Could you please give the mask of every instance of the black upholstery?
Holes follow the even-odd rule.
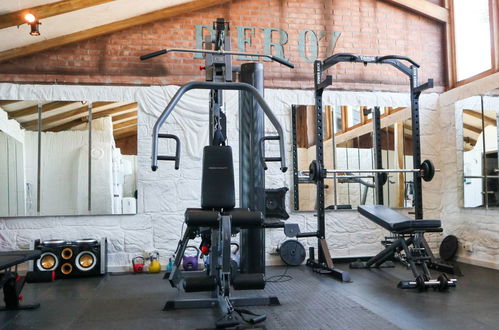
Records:
[[[190,208],[186,210],[185,215],[185,222],[187,226],[194,227],[218,227],[219,223],[218,222],[220,218],[220,212],[214,211],[199,209]]]
[[[203,159],[202,190],[201,199],[201,207],[206,210],[209,209],[222,209],[226,210],[234,208],[235,204],[235,198],[234,177],[232,151],[231,146],[207,146],[204,148]]]
[[[255,212],[245,208],[239,208],[226,212],[221,213],[217,211],[215,211],[191,208],[186,210],[185,215],[185,223],[191,227],[209,227],[213,228],[219,226],[219,221],[221,216],[226,214],[231,216],[231,223],[232,227],[247,228],[255,228],[263,226],[264,219],[261,212]]]
[[[409,233],[417,231],[441,231],[441,220],[414,220],[391,209],[385,206],[379,205],[360,205],[358,208],[359,213],[386,229],[392,232],[399,233]]]
[[[31,260],[35,260],[39,258],[42,252],[38,250],[24,250],[22,251],[10,251],[0,252],[0,270],[4,270],[14,266],[21,263]]]

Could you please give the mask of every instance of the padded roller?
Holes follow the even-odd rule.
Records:
[[[213,291],[216,287],[216,282],[214,278],[210,276],[202,275],[192,276],[185,277],[183,283],[183,287],[185,292],[194,292]]]
[[[257,212],[244,210],[234,210],[230,212],[231,218],[231,223],[233,227],[246,228],[253,228],[262,227],[264,222],[263,214],[261,212]]]
[[[219,212],[199,209],[187,209],[185,213],[185,223],[190,227],[218,227],[220,215]]]
[[[264,274],[260,273],[254,274],[239,274],[233,279],[232,283],[234,290],[263,290],[265,287],[265,283]]]

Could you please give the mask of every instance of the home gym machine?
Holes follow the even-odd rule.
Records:
[[[349,274],[334,267],[325,237],[324,190],[324,178],[354,177],[361,174],[374,174],[376,203],[383,204],[383,185],[387,179],[387,173],[401,173],[405,172],[414,173],[414,203],[416,226],[405,228],[405,232],[393,232],[397,235],[410,235],[409,239],[391,245],[390,251],[394,251],[398,254],[403,249],[405,253],[404,259],[411,268],[416,278],[420,277],[418,284],[423,279],[424,287],[434,286],[437,281],[431,282],[428,267],[448,271],[452,271],[448,267],[437,263],[424,237],[424,231],[441,231],[440,221],[430,220],[429,224],[423,222],[422,180],[430,181],[436,172],[432,162],[428,160],[421,162],[419,111],[419,98],[422,91],[433,87],[433,80],[429,79],[426,83],[420,85],[418,81],[418,64],[408,57],[395,55],[381,56],[364,56],[347,53],[338,53],[322,61],[314,61],[314,71],[316,114],[316,159],[311,162],[308,172],[299,173],[308,175],[308,179],[316,185],[317,194],[316,201],[317,223],[317,232],[299,233],[296,237],[318,237],[318,260],[315,259],[314,247],[310,247],[309,259],[306,264],[317,271],[329,273],[339,280],[346,281],[350,280]],[[413,169],[383,169],[381,155],[380,114],[379,107],[375,107],[372,111],[374,136],[375,170],[344,170],[340,169],[328,170],[324,167],[322,100],[322,96],[325,89],[332,84],[332,77],[328,75],[324,77],[324,72],[339,62],[370,64],[387,64],[394,67],[409,77],[413,134],[412,140],[413,152]],[[456,282],[443,275],[438,280],[440,287],[454,286]],[[363,264],[353,266],[376,267],[380,266],[379,255]],[[421,277],[415,267],[415,262],[423,266],[424,273]],[[370,207],[361,206],[358,211],[367,216]],[[373,220],[374,216],[369,218],[377,223],[394,221],[390,218],[386,219],[377,217],[379,221]],[[405,281],[403,287],[415,287],[414,281]],[[382,253],[384,261],[393,257],[393,253]],[[386,211],[384,214],[390,214],[383,205],[375,205],[376,209]],[[402,247],[410,244],[415,246],[411,249]],[[387,238],[386,243],[392,242]],[[403,63],[407,61],[410,65]]]
[[[209,117],[210,121],[210,145],[204,148],[201,200],[201,208],[187,209],[185,215],[186,230],[177,247],[173,269],[169,277],[170,285],[177,288],[182,285],[186,292],[212,291],[214,298],[204,299],[171,300],[166,303],[164,310],[187,308],[207,308],[218,306],[223,316],[217,322],[216,327],[233,327],[243,322],[258,323],[265,320],[265,315],[257,315],[241,308],[245,306],[279,304],[278,298],[265,296],[236,298],[230,295],[230,285],[236,290],[255,290],[265,288],[265,248],[264,233],[265,223],[262,213],[265,206],[264,171],[267,167],[265,162],[279,162],[282,173],[287,170],[285,154],[283,130],[277,119],[263,98],[263,65],[259,63],[247,63],[240,66],[240,82],[234,82],[232,55],[237,55],[266,58],[292,68],[292,64],[283,59],[269,55],[230,51],[229,23],[220,18],[213,24],[214,38],[207,36],[204,43],[206,49],[167,49],[142,56],[142,60],[172,52],[204,53],[206,77],[206,82],[191,82],[180,87],[158,119],[153,129],[152,146],[152,171],[158,170],[158,160],[175,161],[175,168],[179,169],[180,140],[176,135],[160,133],[160,129],[184,94],[193,89],[210,89]],[[240,172],[240,208],[235,208],[234,176],[231,146],[227,146],[226,116],[222,110],[224,90],[240,90],[240,148],[239,166]],[[181,260],[189,241],[199,236],[201,240],[200,250],[209,257],[209,267],[203,272],[184,274],[180,269]],[[174,156],[158,155],[158,142],[159,138],[176,140],[176,151]],[[231,260],[231,236],[240,232],[240,247],[241,257],[239,266]],[[279,142],[280,153],[278,157],[265,157],[264,150],[266,140]],[[277,136],[264,136],[264,113],[277,132]]]

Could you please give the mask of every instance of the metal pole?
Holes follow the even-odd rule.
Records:
[[[88,102],[88,135],[89,133],[88,140],[89,147],[88,152],[88,208],[89,214],[91,211],[91,199],[92,201],[91,195],[92,191],[91,186],[91,177],[92,179],[91,171],[92,159],[91,155],[92,147],[92,102]]]
[[[411,68],[412,73],[410,81],[411,105],[411,117],[413,132],[412,136],[413,154],[413,168],[421,168],[421,156],[420,133],[419,103],[419,97],[422,91],[415,91],[416,87],[418,87],[418,71],[416,66],[412,65]],[[420,175],[413,175],[414,189],[414,197],[415,219],[423,219],[423,210],[422,187],[422,179]]]
[[[249,92],[241,92],[239,109],[240,119],[239,131],[240,155],[239,161],[240,183],[240,205],[244,208],[248,208],[253,211],[265,212],[265,172],[262,164],[260,160],[262,156],[259,142],[264,135],[264,112]],[[265,231],[261,228],[256,228],[252,229],[242,229],[240,237],[241,246],[240,261],[240,271],[243,273],[265,273]],[[264,92],[264,71],[263,64],[259,63],[246,63],[241,65],[241,82],[247,83],[255,87],[262,96]]]
[[[42,104],[38,102],[38,145],[37,166],[37,213],[40,213],[41,209],[40,202],[41,204],[41,149],[42,127]]]
[[[292,138],[293,148],[293,190],[293,201],[294,201],[293,205],[295,211],[299,210],[299,185],[300,181],[298,177],[299,173],[298,165],[297,144],[297,126],[296,122],[297,118],[297,105],[292,105],[292,124],[293,134]]]
[[[482,144],[483,142],[482,151],[483,149],[482,159],[483,165],[482,163],[483,183],[484,187],[483,192],[485,206],[488,210],[488,188],[487,165],[486,148],[485,127],[485,121],[484,104],[483,95],[480,96],[481,102],[481,113],[482,135]]]
[[[380,108],[377,106],[375,106],[372,111],[373,131],[373,146],[375,157],[375,169],[382,169],[382,152],[381,131]],[[376,175],[375,178],[376,204],[381,205],[384,203],[383,198],[383,186],[381,183],[381,179],[380,175]]]

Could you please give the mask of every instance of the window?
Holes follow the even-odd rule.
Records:
[[[494,52],[495,43],[497,38],[494,31],[494,8],[496,0],[454,0],[452,4],[453,14],[454,47],[455,63],[455,78],[457,83],[480,77],[484,74],[496,71],[497,67],[497,61],[494,56]]]

